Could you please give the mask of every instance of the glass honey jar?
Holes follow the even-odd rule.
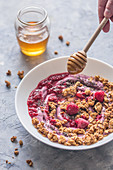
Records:
[[[17,40],[21,50],[24,54],[30,56],[34,56],[41,55],[46,49],[46,48],[50,34],[50,21],[47,12],[44,8],[40,7],[28,7],[23,9],[22,9],[18,12],[17,17],[15,23],[15,28]]]

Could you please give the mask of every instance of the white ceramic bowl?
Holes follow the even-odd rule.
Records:
[[[20,121],[26,130],[33,136],[44,143],[57,148],[71,150],[83,150],[97,147],[107,143],[113,139],[113,133],[109,135],[102,140],[94,144],[87,146],[65,146],[57,143],[51,142],[48,138],[44,137],[40,134],[37,131],[32,124],[31,119],[31,118],[28,113],[27,100],[30,93],[33,89],[37,86],[38,82],[52,74],[57,73],[59,73],[67,71],[66,68],[67,61],[68,57],[64,57],[57,58],[49,60],[37,66],[27,73],[27,74],[22,80],[17,89],[15,99],[15,106],[18,117]],[[86,67],[82,73],[91,76],[99,75],[101,76],[108,79],[109,81],[113,81],[113,67],[105,63],[98,60],[92,58],[88,58],[88,62]]]

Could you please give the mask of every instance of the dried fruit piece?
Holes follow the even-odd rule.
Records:
[[[82,129],[86,128],[89,124],[90,123],[86,120],[82,118],[79,118],[75,120],[76,124],[77,124],[77,128],[81,128]]]
[[[33,164],[32,160],[26,160],[26,162],[29,166],[33,166]]]
[[[67,110],[67,114],[72,115],[77,114],[79,110],[79,107],[72,102],[68,104],[66,110]]]
[[[96,100],[100,101],[98,102],[103,102],[104,98],[104,91],[97,91],[96,93],[95,91],[95,96]]]

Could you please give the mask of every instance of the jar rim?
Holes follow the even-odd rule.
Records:
[[[47,18],[48,15],[47,12],[43,7],[39,6],[35,7],[36,6],[32,6],[28,7],[25,7],[20,9],[17,14],[17,19],[23,24],[30,26],[39,25],[43,23]],[[29,9],[28,10],[33,8],[35,9],[39,9],[43,10],[44,14],[44,16],[42,20],[38,21],[37,21],[34,23],[29,23],[25,21],[24,22],[21,18],[20,20],[20,16],[23,14],[24,10],[25,10]]]

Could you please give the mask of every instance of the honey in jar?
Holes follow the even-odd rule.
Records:
[[[42,54],[46,49],[47,44],[49,37],[49,20],[47,16],[47,12],[42,8],[34,7],[29,7],[19,11],[18,15],[17,20],[15,24],[16,34],[17,39],[21,50],[25,55],[32,56],[36,56]],[[34,22],[33,20],[34,18]]]

